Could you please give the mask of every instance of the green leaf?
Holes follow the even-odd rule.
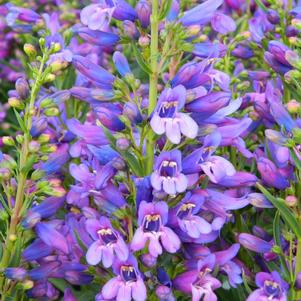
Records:
[[[18,112],[14,109],[14,112],[16,116],[18,122],[20,126],[20,127],[25,134],[27,131],[28,131],[26,126],[23,120]]]
[[[172,4],[172,0],[165,0],[163,4],[161,14],[160,12],[159,20],[163,20],[166,17],[170,10]]]
[[[36,155],[30,155],[25,165],[22,169],[21,171],[22,173],[27,174],[31,169],[33,165],[36,161],[37,157]]]
[[[150,68],[144,60],[144,59],[141,54],[138,48],[135,43],[132,43],[133,51],[135,57],[137,61],[137,62],[143,71],[147,73],[147,74],[151,74],[152,72]]]
[[[290,149],[291,158],[292,158],[297,168],[301,171],[301,162],[297,156],[294,150],[295,149]]]
[[[255,0],[255,2],[259,8],[260,8],[265,12],[269,11],[268,10],[264,4],[263,4],[261,0]]]
[[[281,237],[280,224],[280,214],[279,210],[277,210],[273,223],[273,236],[275,244],[276,245],[282,250],[281,246],[281,242],[280,237]],[[286,280],[290,281],[290,273],[287,266],[285,259],[285,257],[283,254],[279,254],[279,256],[280,262],[284,272]]]
[[[53,278],[49,278],[48,281],[50,282],[58,289],[62,292],[64,292],[66,288],[70,288],[70,286],[67,281],[66,281],[63,279]]]
[[[281,215],[286,223],[299,239],[301,239],[301,226],[298,222],[292,211],[287,207],[283,199],[277,198],[274,197],[268,190],[264,188],[261,184],[257,183],[256,185],[258,188],[267,198],[279,211]]]

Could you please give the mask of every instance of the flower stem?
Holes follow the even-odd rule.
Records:
[[[158,68],[158,36],[159,18],[158,14],[159,8],[159,0],[153,0],[152,3],[151,28],[151,43],[150,47],[151,71],[152,71],[149,78],[149,97],[148,116],[150,116],[154,109],[156,105],[157,99],[157,95],[158,73],[159,73]],[[146,138],[146,155],[147,159],[146,166],[146,170],[147,174],[151,173],[153,168],[154,154],[154,134],[152,130],[150,130]]]
[[[295,280],[297,277],[298,273],[300,273],[301,271],[301,239],[298,239],[297,245],[297,249],[295,261]],[[300,300],[301,296],[301,292],[296,292],[295,300]],[[300,227],[301,227],[301,216],[299,215],[298,219]]]
[[[24,142],[20,154],[18,177],[17,181],[18,185],[17,190],[14,208],[13,208],[8,231],[6,236],[5,247],[3,250],[3,255],[0,264],[0,270],[5,269],[9,264],[10,258],[15,255],[13,250],[14,246],[15,238],[18,239],[17,232],[23,206],[24,202],[24,198],[27,176],[27,172],[24,168],[28,160],[29,151],[30,135],[30,131],[32,124],[32,118],[34,107],[34,103],[42,84],[42,78],[43,74],[44,66],[48,58],[48,53],[45,53],[41,61],[40,67],[31,91],[28,105],[25,112],[24,119],[26,127],[26,131],[24,134]],[[3,279],[0,278],[0,292],[3,285]],[[4,300],[4,294],[6,293],[2,290],[2,300]]]

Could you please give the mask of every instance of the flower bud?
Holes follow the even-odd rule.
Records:
[[[39,39],[39,44],[42,49],[44,47],[46,42],[45,38],[40,37],[42,38]]]
[[[13,242],[17,240],[17,236],[15,234],[11,234],[8,236],[9,240]]]
[[[36,181],[40,180],[45,174],[45,171],[38,169],[37,169],[33,171],[31,175],[31,180]]]
[[[31,141],[29,144],[29,150],[31,153],[35,153],[39,151],[40,147],[40,146],[39,142],[35,141]]]
[[[114,157],[112,161],[112,165],[115,169],[119,170],[123,170],[124,169],[126,165],[124,161],[121,157],[116,157],[115,158]]]
[[[21,110],[25,109],[23,108],[25,107],[23,102],[19,99],[15,97],[10,97],[8,100],[8,105],[9,103],[10,107],[15,108]]]
[[[24,51],[29,58],[33,59],[35,56],[36,58],[37,52],[35,48],[32,44],[27,43],[23,45],[25,46],[23,47]]]
[[[59,60],[60,59],[56,60],[50,64],[50,69],[52,73],[55,73],[63,69],[65,69],[68,65],[69,64],[65,61]]]
[[[40,108],[45,108],[51,106],[53,106],[54,105],[53,100],[49,98],[47,98],[43,99],[40,103]]]
[[[146,36],[141,36],[138,41],[138,44],[142,47],[147,47],[150,43],[150,39]]]
[[[44,110],[44,114],[49,117],[55,116],[59,116],[60,112],[58,108],[56,107],[51,107],[53,108],[48,108]]]
[[[132,122],[139,123],[143,121],[142,116],[137,105],[134,103],[127,102],[124,106],[123,109],[123,115],[124,115],[129,118]]]
[[[38,142],[42,143],[40,144],[48,143],[50,140],[50,136],[51,138],[50,134],[41,134],[38,138]]]
[[[300,271],[297,275],[296,279],[295,286],[298,290],[301,290],[301,273]]]
[[[193,36],[197,35],[200,31],[201,28],[200,25],[192,25],[187,28],[187,32],[188,36]]]
[[[15,82],[15,87],[17,92],[21,99],[27,99],[29,96],[29,86],[27,80],[21,77],[22,78],[17,79],[16,84]]]
[[[269,9],[267,13],[267,18],[270,23],[274,24],[274,25],[279,23],[280,21],[280,17],[277,11],[272,9]]]
[[[14,146],[15,144],[15,143],[12,137],[8,136],[3,136],[2,139],[2,141],[5,145],[10,146]]]
[[[123,23],[123,25],[124,33],[130,38],[134,39],[138,38],[139,34],[138,30],[137,30],[136,26],[133,22],[129,20],[125,20]]]
[[[142,262],[145,266],[150,268],[156,265],[157,261],[157,258],[152,256],[153,255],[148,254],[144,254],[140,256],[140,258]]]
[[[299,30],[301,30],[301,20],[299,19],[292,19],[291,23],[292,25],[293,26]]]
[[[151,6],[147,0],[141,0],[137,3],[136,7],[136,11],[140,22],[142,27],[147,28],[150,23],[151,10],[152,10]]]
[[[28,290],[32,288],[33,288],[34,284],[35,283],[31,280],[27,279],[26,280],[22,282],[22,286],[24,290]]]
[[[11,175],[10,170],[7,168],[0,168],[0,181],[2,180],[6,181],[9,180],[9,179]]]
[[[20,144],[22,144],[24,141],[24,136],[20,134],[19,133],[16,137],[16,141]]]
[[[129,140],[125,138],[121,137],[122,138],[118,138],[116,142],[116,147],[121,150],[127,150],[129,148],[130,144]]]
[[[298,102],[294,99],[292,100],[291,100],[286,104],[288,105],[286,105],[289,112],[290,113],[295,114],[293,113],[298,113],[300,109],[300,105],[301,106],[299,102]]]
[[[164,285],[160,285],[158,286],[157,286],[156,290],[156,294],[160,300],[166,300],[170,297],[172,293],[172,289],[169,287]]]
[[[286,205],[290,207],[293,207],[297,205],[298,201],[296,197],[297,196],[292,195],[288,195],[287,197],[286,195],[285,201]]]
[[[47,74],[44,80],[45,84],[47,82],[51,82],[55,80],[55,75],[51,73],[50,73],[48,74]]]

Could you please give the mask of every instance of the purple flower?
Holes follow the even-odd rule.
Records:
[[[209,274],[214,270],[215,262],[215,255],[211,254],[206,257],[198,262],[198,268],[195,270],[191,270],[183,273],[176,277],[173,282],[176,289],[188,294],[192,294],[192,300],[195,301],[205,300],[212,301],[216,301],[217,298],[213,291],[221,286],[220,281]]]
[[[108,281],[103,287],[101,292],[103,299],[108,300],[113,299],[117,301],[128,301],[132,300],[139,301],[144,301],[147,299],[147,295],[146,288],[139,271],[137,262],[135,258],[131,255],[127,261],[115,261],[113,267],[114,272],[117,276]]]
[[[205,200],[204,196],[196,193],[192,194],[189,191],[184,198],[180,203],[175,209],[175,213],[178,225],[183,232],[187,233],[190,237],[194,238],[198,238],[202,234],[209,234],[212,230],[211,224],[202,217],[198,215],[199,210],[200,212],[201,207]]]
[[[142,26],[142,27],[147,28],[150,22],[151,8],[151,6],[147,0],[140,0],[137,4],[135,9],[137,13],[138,17],[139,20]]]
[[[186,90],[184,86],[180,85],[173,88],[166,88],[161,94],[159,98],[158,102],[151,119],[150,123],[153,130],[156,134],[161,135],[165,132],[167,137],[172,143],[176,144],[180,143],[181,137],[181,133],[185,136],[192,139],[196,137],[198,131],[198,127],[195,121],[187,114],[179,112],[185,105],[186,94]]]
[[[211,20],[211,24],[214,30],[224,35],[230,32],[231,32],[235,31],[236,27],[236,25],[233,19],[230,17],[221,13],[217,12],[213,15],[213,16]]]
[[[180,240],[176,234],[170,228],[165,226],[167,222],[168,218],[168,207],[166,203],[162,201],[155,203],[148,203],[143,200],[140,204],[138,214],[138,223],[139,227],[136,231],[132,240],[131,245],[131,249],[135,251],[140,250],[146,245],[147,241],[149,241],[149,251],[152,256],[156,257],[162,253],[162,248],[161,243],[167,251],[171,253],[175,253],[180,247]]]
[[[256,274],[256,284],[259,288],[252,292],[250,296],[248,297],[246,301],[256,301],[260,300],[265,301],[271,300],[276,301],[287,301],[287,295],[288,285],[281,277],[277,271],[274,271],[270,273],[260,272]]]
[[[128,63],[127,59],[121,52],[117,51],[113,53],[113,61],[116,68],[119,74],[124,77],[125,76],[132,73]]]
[[[110,267],[117,258],[122,261],[125,261],[128,257],[128,248],[126,244],[120,234],[113,228],[109,219],[105,217],[101,217],[99,220],[93,219],[88,219],[86,222],[86,229],[91,236],[95,241],[91,244],[87,252],[86,257],[88,263],[92,265],[97,265],[101,260],[105,268]]]
[[[110,22],[113,15],[113,13],[115,9],[115,7],[107,7],[106,5],[100,4],[91,4],[87,6],[81,11],[80,16],[81,22],[89,27],[89,29],[94,30],[108,31]]]
[[[255,252],[262,253],[266,253],[271,251],[272,247],[272,243],[266,241],[253,235],[246,233],[240,233],[238,237],[239,243],[245,247],[246,248]]]
[[[151,183],[154,189],[159,191],[163,190],[168,194],[174,195],[178,192],[179,194],[185,191],[188,185],[188,181],[186,177],[182,172],[182,162],[181,164],[182,158],[180,150],[174,150],[169,152],[162,152],[156,160],[154,167],[154,170],[151,176]]]

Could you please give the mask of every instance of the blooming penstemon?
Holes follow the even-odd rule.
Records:
[[[26,300],[167,301],[181,300],[206,301],[227,300],[270,301],[301,300],[301,219],[300,215],[301,145],[301,39],[301,10],[298,1],[203,0],[199,1],[164,0],[119,0],[77,1],[31,0],[30,3],[17,1],[0,5],[0,122],[0,299],[15,301]]]

